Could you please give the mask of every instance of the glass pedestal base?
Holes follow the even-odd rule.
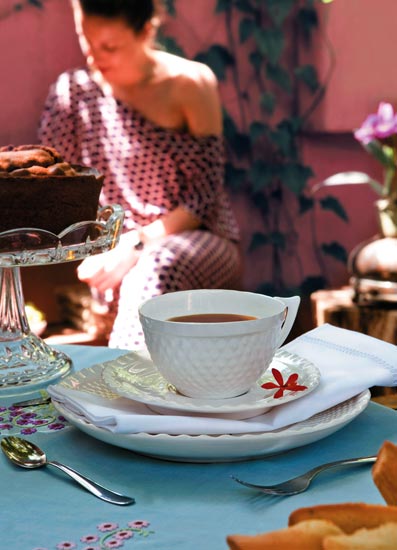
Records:
[[[72,371],[72,361],[67,355],[50,347],[41,339],[33,333],[29,333],[13,340],[9,339],[5,340],[0,338],[0,397],[18,395],[29,394],[41,389],[50,384],[58,382]]]

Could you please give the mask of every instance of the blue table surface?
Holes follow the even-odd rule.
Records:
[[[45,550],[122,548],[126,550],[142,549],[180,550],[227,550],[227,534],[254,534],[285,527],[290,513],[297,508],[323,503],[364,502],[385,504],[372,480],[370,465],[337,469],[327,472],[316,478],[308,491],[291,497],[268,497],[238,485],[230,478],[232,474],[247,480],[264,483],[276,483],[303,472],[320,463],[356,456],[375,454],[386,439],[397,443],[397,412],[371,402],[362,414],[340,431],[318,442],[280,454],[249,461],[205,464],[173,462],[146,457],[124,449],[106,444],[87,435],[55,417],[44,425],[33,427],[28,416],[21,423],[7,421],[10,403],[23,398],[0,398],[0,436],[23,431],[25,436],[44,448],[49,458],[66,463],[106,486],[136,498],[136,505],[123,507],[103,502],[79,487],[52,466],[36,470],[24,470],[13,465],[0,454],[1,548],[17,550]],[[72,357],[76,370],[117,357],[122,351],[107,348],[69,345],[56,347]]]

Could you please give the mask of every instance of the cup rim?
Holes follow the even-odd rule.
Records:
[[[285,303],[280,298],[248,291],[241,291],[229,289],[193,289],[191,290],[177,291],[155,296],[147,299],[139,305],[138,309],[139,313],[146,317],[164,322],[172,322],[165,319],[160,319],[144,312],[143,310],[150,304],[163,301],[167,302],[174,299],[177,296],[182,296],[192,294],[198,295],[202,294],[225,295],[227,294],[237,296],[246,295],[244,296],[263,299],[274,304],[280,304],[280,311],[283,311],[285,307]],[[236,323],[247,322],[255,320],[234,321]],[[207,323],[196,323],[199,324],[207,325],[212,323]],[[218,324],[231,324],[228,322]],[[280,312],[276,312],[274,314],[276,315]],[[192,323],[184,323],[188,325]]]
[[[139,315],[143,328],[150,326],[151,331],[196,337],[215,336],[228,336],[254,332],[263,330],[265,326],[274,322],[275,318],[284,318],[287,305],[281,299],[261,294],[245,291],[240,291],[225,289],[196,289],[198,290],[179,291],[158,296],[148,299],[140,305],[138,309]],[[265,304],[266,302],[278,306],[275,311],[256,319],[245,320],[229,322],[218,322],[214,323],[208,322],[180,322],[176,323],[167,319],[162,318],[153,311],[146,311],[154,301],[159,302],[167,302],[175,299],[175,294],[183,297],[193,293],[197,296],[201,294],[210,295],[245,295],[251,299],[260,300]],[[244,314],[250,315],[249,311]],[[171,314],[170,317],[178,314]],[[185,312],[181,311],[181,315]]]

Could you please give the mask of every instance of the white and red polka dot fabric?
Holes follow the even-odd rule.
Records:
[[[137,111],[105,94],[84,68],[63,73],[51,88],[42,116],[39,132],[40,141],[57,149],[67,161],[95,167],[102,172],[105,178],[101,199],[101,204],[119,204],[125,209],[125,229],[147,225],[178,206],[183,206],[202,221],[200,230],[171,235],[143,251],[137,264],[123,280],[118,301],[118,311],[109,346],[134,349],[144,345],[141,329],[137,316],[137,307],[144,299],[167,292],[195,288],[233,288],[239,285],[240,263],[237,244],[239,233],[224,186],[224,151],[223,138],[219,136],[195,137],[187,133],[164,128],[152,122]]]

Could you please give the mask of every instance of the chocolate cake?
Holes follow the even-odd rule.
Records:
[[[54,148],[40,145],[24,145],[15,147],[10,146],[0,147],[0,232],[20,228],[35,228],[42,229],[58,234],[71,225],[78,222],[97,219],[97,214],[99,197],[103,182],[103,177],[96,169],[67,163]]]

